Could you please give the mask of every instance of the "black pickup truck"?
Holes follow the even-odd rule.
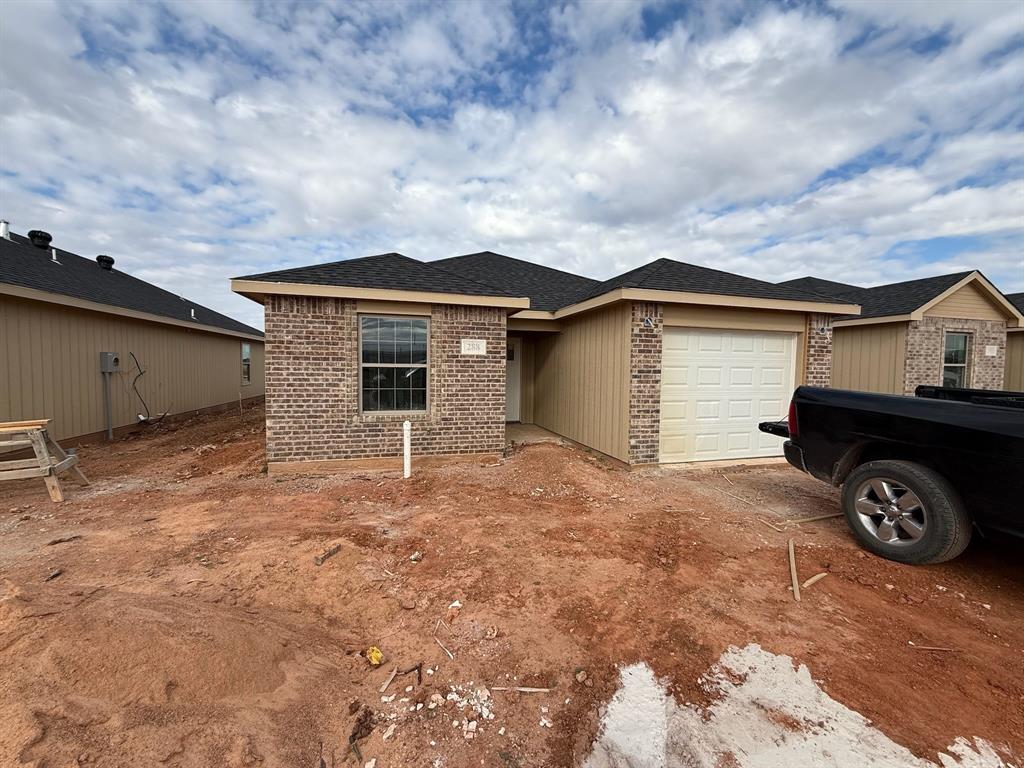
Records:
[[[793,394],[787,421],[761,423],[760,430],[787,438],[783,449],[789,464],[833,486],[842,487],[841,506],[851,530],[867,549],[892,560],[915,564],[943,562],[959,555],[969,542],[973,526],[1024,536],[1024,393],[921,387],[910,397],[799,386]]]

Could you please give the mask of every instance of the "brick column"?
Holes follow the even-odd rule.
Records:
[[[660,450],[660,398],[662,363],[663,317],[662,304],[633,302],[631,314],[630,355],[629,455],[629,464],[647,464],[658,463]]]
[[[808,314],[806,327],[805,378],[806,386],[829,387],[831,382],[833,343],[832,316],[824,314]]]

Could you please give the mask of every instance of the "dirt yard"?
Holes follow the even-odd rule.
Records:
[[[264,466],[262,411],[200,418],[147,435],[79,450],[90,488],[65,483],[67,502],[51,505],[40,480],[0,485],[0,766],[300,766],[357,765],[347,746],[354,729],[363,761],[378,766],[578,766],[590,756],[604,709],[619,687],[619,667],[645,661],[678,703],[711,704],[699,680],[729,647],[753,644],[803,663],[828,695],[867,718],[890,739],[931,761],[958,736],[984,738],[1010,763],[1024,755],[1024,545],[1015,541],[977,541],[953,563],[931,567],[905,567],[861,553],[839,519],[788,525],[787,520],[836,511],[837,493],[785,466],[627,472],[594,455],[553,443],[521,447],[499,464],[426,470],[406,482],[394,474],[363,473],[322,478],[268,478]],[[794,538],[801,581],[827,571],[794,602],[785,545]],[[384,662],[374,669],[363,654],[370,645],[383,650]],[[399,676],[381,693],[393,667],[423,669]],[[318,567],[313,559],[336,543],[341,549]],[[497,690],[517,686],[552,689],[529,693]]]

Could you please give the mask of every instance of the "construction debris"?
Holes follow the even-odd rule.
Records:
[[[59,544],[66,543],[83,538],[82,535],[72,535],[61,537],[56,538],[47,542],[47,546],[51,546]]]
[[[844,516],[842,512],[835,512],[833,513],[825,514],[790,520],[786,521],[789,523],[798,524],[807,523]]]
[[[321,566],[325,561],[341,550],[343,544],[339,543],[334,545],[320,555],[315,557],[314,561],[317,566]]]
[[[382,662],[384,657],[382,652],[377,646],[371,646],[365,651],[364,655],[368,662],[374,667],[379,666]]]
[[[826,572],[821,572],[811,577],[802,583],[802,588],[806,589],[819,581],[827,576],[829,574]]]
[[[547,693],[552,691],[552,688],[526,687],[505,687],[495,686],[490,689],[496,691],[505,691],[525,693]]]
[[[794,542],[791,538],[788,541],[788,550],[790,571],[794,598],[797,602],[801,602],[800,587],[798,579],[796,566]]]
[[[48,575],[44,580],[44,582],[48,582],[60,576],[63,572],[62,568],[57,568]]]
[[[395,665],[392,670],[390,674],[384,683],[379,687],[379,692],[383,694],[394,680],[398,673],[398,667],[399,666]]]
[[[435,636],[434,639],[438,646],[440,646],[442,650],[446,653],[451,660],[454,660],[454,656],[452,652],[442,644],[440,640]]]

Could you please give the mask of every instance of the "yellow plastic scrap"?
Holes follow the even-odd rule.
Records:
[[[377,646],[371,646],[365,651],[365,656],[372,666],[379,666],[383,660],[383,653]]]

